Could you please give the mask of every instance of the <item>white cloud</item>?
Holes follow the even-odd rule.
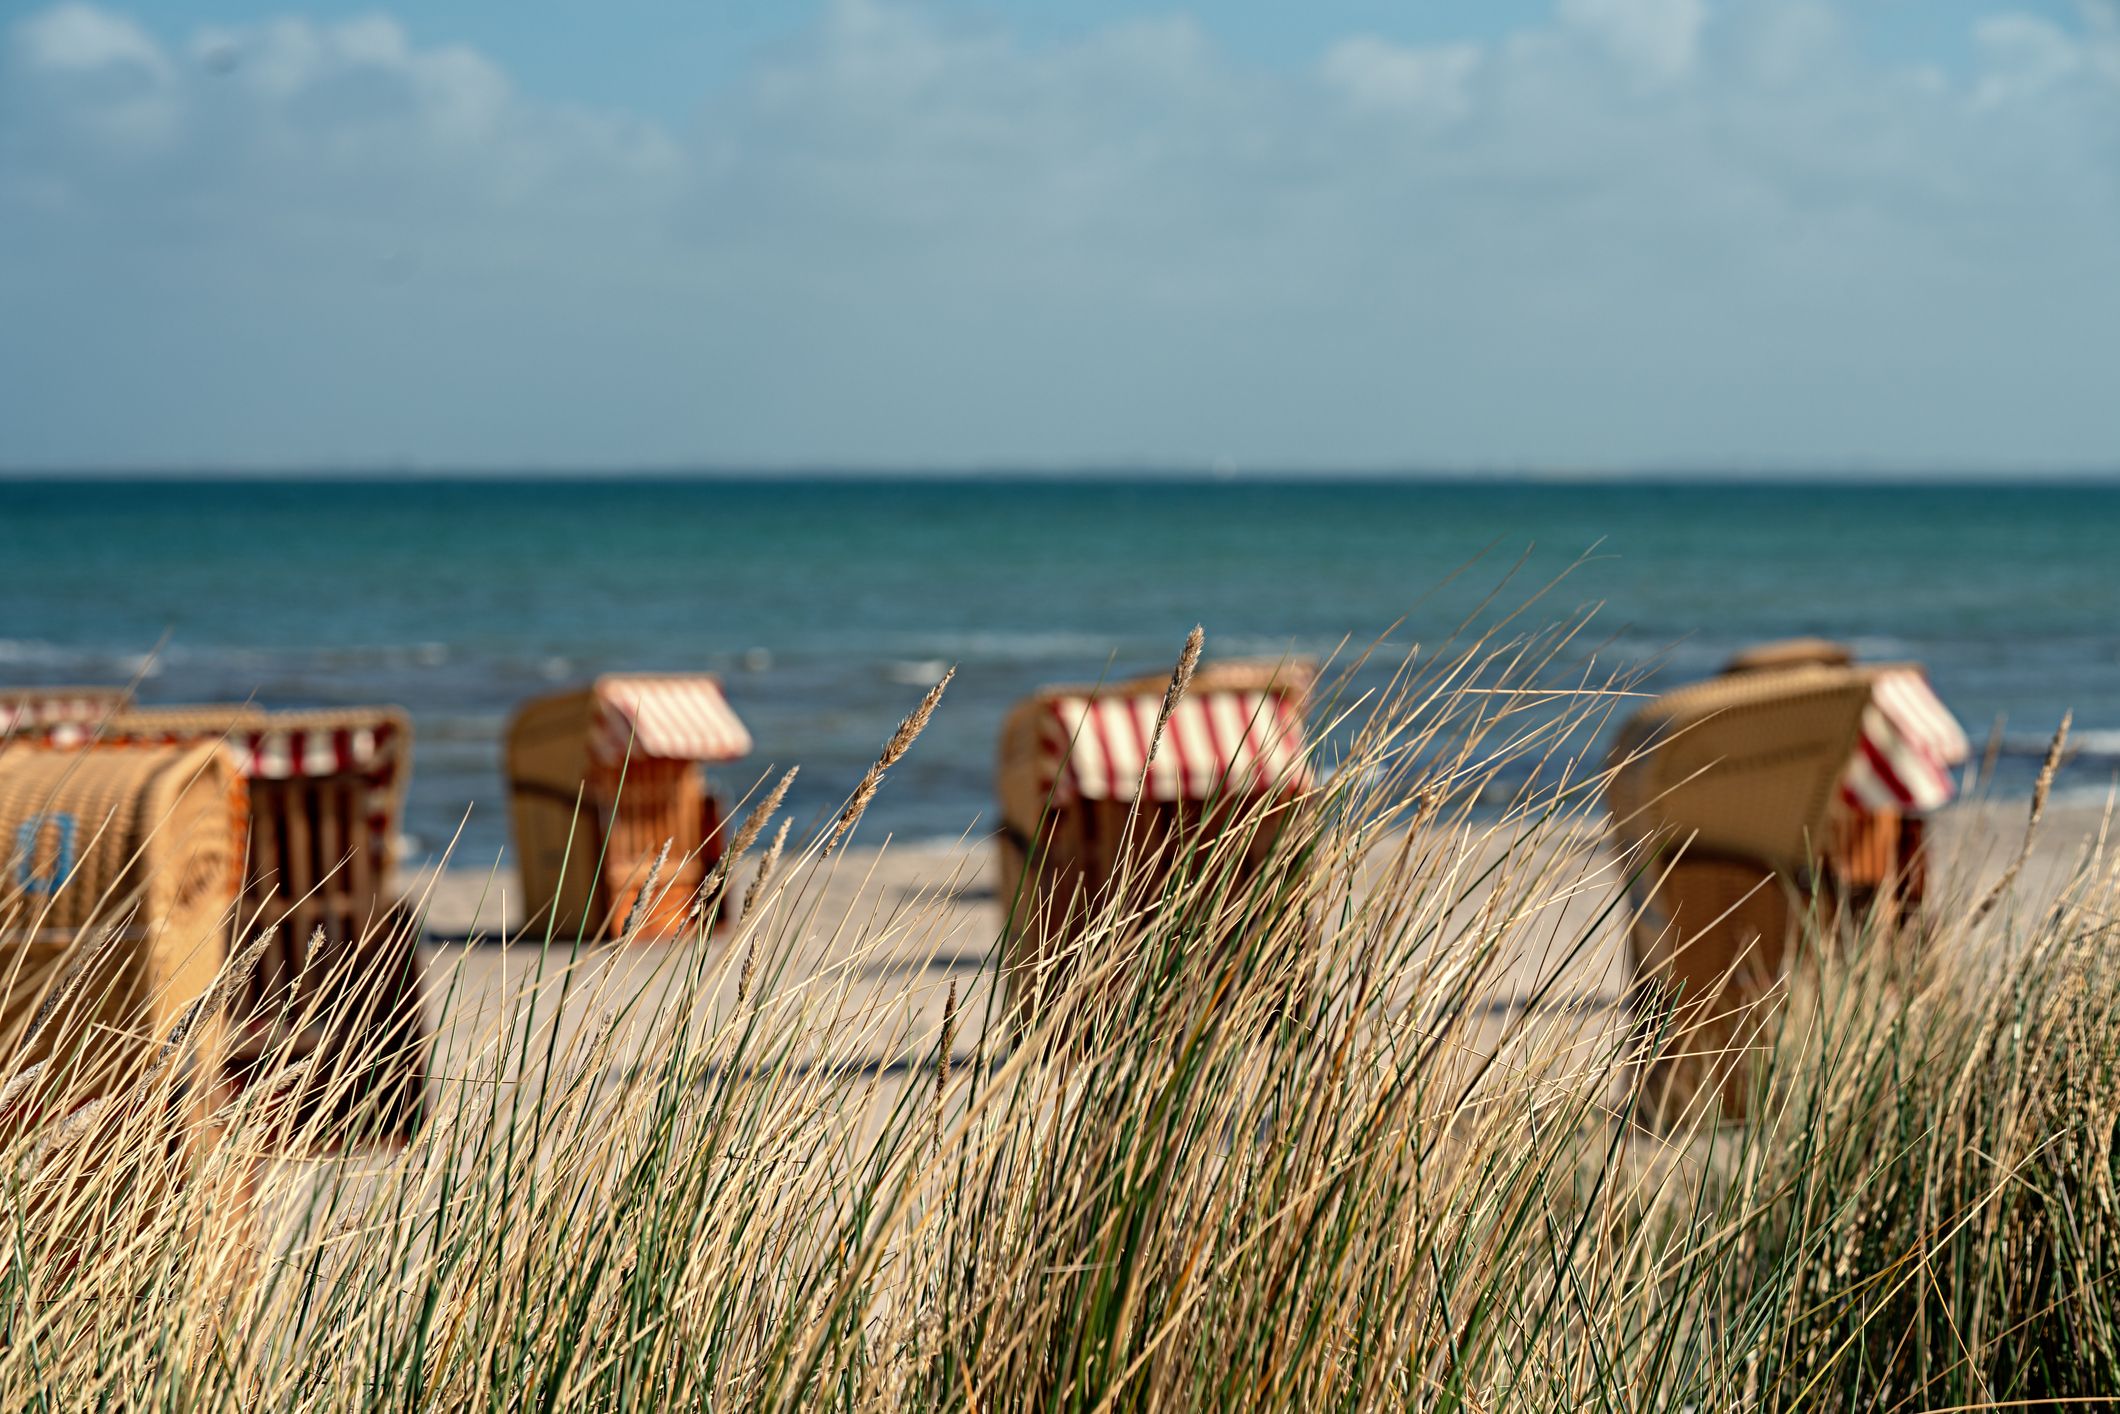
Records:
[[[31,68],[75,72],[115,68],[137,68],[157,78],[167,78],[170,66],[160,47],[137,23],[83,3],[66,3],[26,19],[18,26],[15,38],[23,59]]]
[[[418,44],[386,16],[334,25],[290,18],[163,41],[118,13],[66,4],[16,25],[0,63],[0,217],[15,250],[0,276],[0,461],[423,458],[452,461],[1198,459],[1229,449],[1248,462],[2116,459],[2120,421],[2103,384],[2120,346],[2120,294],[2107,268],[2120,240],[2120,38],[2101,7],[2073,27],[2001,12],[1979,27],[1971,72],[1866,60],[1822,0],[1736,0],[1710,13],[1688,0],[1559,0],[1551,20],[1493,43],[1414,46],[1350,36],[1295,73],[1229,61],[1201,22],[1147,18],[1053,45],[889,0],[835,0],[808,37],[712,95],[684,129],[532,97],[475,48]]]
[[[24,83],[34,88],[55,120],[71,123],[96,137],[134,150],[170,139],[179,112],[173,90],[175,75],[169,58],[150,35],[134,22],[83,3],[67,3],[30,17],[16,25],[12,42]]]
[[[1482,58],[1481,46],[1469,42],[1419,47],[1401,46],[1373,36],[1355,36],[1334,44],[1324,55],[1320,67],[1323,77],[1359,105],[1380,110],[1425,112],[1446,118],[1463,117],[1472,105],[1471,87]]]
[[[2043,18],[2021,13],[2003,13],[1981,20],[1975,28],[1975,38],[1987,63],[1983,77],[1975,93],[1975,102],[1983,106],[2040,96],[2076,77],[2088,61],[2091,48]]]
[[[1620,59],[1659,79],[1676,79],[1693,68],[1708,15],[1704,0],[1560,0],[1559,11],[1562,21],[1594,37]]]

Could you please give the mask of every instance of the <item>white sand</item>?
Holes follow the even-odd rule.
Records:
[[[975,1047],[986,1002],[986,962],[1001,922],[990,842],[957,847],[851,848],[830,864],[804,896],[782,901],[800,926],[772,928],[771,934],[800,939],[795,956],[760,959],[762,973],[781,966],[781,985],[800,987],[816,1007],[862,1018],[862,1044],[871,1063],[899,1062],[932,1042],[952,980],[962,992],[959,1051]],[[546,955],[542,931],[520,932],[520,889],[507,873],[448,872],[414,877],[406,894],[424,913],[430,938],[460,939],[427,946],[430,1013],[450,1018],[442,1053],[458,1057],[487,1034],[503,1004],[520,1005],[527,981],[566,957],[564,944]],[[1567,876],[1579,882],[1520,934],[1519,948],[1481,1008],[1498,1027],[1535,983],[1555,973],[1560,956],[1589,937],[1548,1003],[1587,1039],[1622,1021],[1612,1004],[1626,982],[1622,911],[1610,908],[1620,880],[1591,837],[1573,837],[1555,847]],[[1966,805],[1944,814],[1935,833],[1935,898],[1982,892],[2019,850],[2024,830],[2024,806]],[[566,1026],[619,1010],[645,988],[648,1005],[630,1025],[643,1026],[684,958],[665,946],[596,949],[571,989]],[[2019,886],[2031,895],[2052,890],[2099,829],[2098,811],[2069,807],[2050,812]],[[709,965],[720,962],[733,942],[724,934],[710,943]]]

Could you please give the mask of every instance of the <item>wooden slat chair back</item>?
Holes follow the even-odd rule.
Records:
[[[1242,781],[1231,780],[1225,742],[1203,757],[1199,741],[1164,740],[1145,779],[1139,759],[1169,679],[1149,676],[1091,688],[1049,687],[1019,703],[1003,722],[997,776],[1000,811],[998,898],[1006,920],[1004,975],[1011,1009],[1051,999],[1066,982],[1067,958],[1088,918],[1107,902],[1122,876],[1152,890],[1185,860],[1228,864],[1232,889],[1245,889],[1266,864],[1310,781],[1301,715],[1317,671],[1306,661],[1205,664],[1196,672],[1185,699],[1196,707],[1214,701],[1223,735],[1272,744]],[[1124,727],[1126,738],[1088,739],[1102,725]],[[1084,704],[1119,704],[1118,714],[1085,714]],[[1101,788],[1083,790],[1084,772],[1106,778]],[[1240,842],[1227,833],[1240,821],[1248,832]]]
[[[557,937],[616,938],[652,879],[654,890],[638,914],[639,941],[673,938],[691,922],[698,893],[723,846],[721,809],[701,764],[738,759],[750,750],[750,739],[708,675],[612,675],[582,688],[533,700],[521,706],[508,728],[506,753],[511,795],[511,821],[527,913]],[[643,702],[675,703],[670,714],[643,709]],[[659,874],[653,868],[667,841],[671,849]]]
[[[1822,844],[1842,774],[1856,746],[1871,686],[1866,675],[1855,669],[1810,665],[1779,672],[1715,678],[1677,690],[1653,701],[1620,729],[1611,754],[1617,770],[1607,794],[1616,832],[1629,842],[1661,849],[1683,844],[1690,852],[1756,860],[1793,878],[1807,877]]]
[[[589,730],[597,708],[593,693],[586,689],[533,700],[521,707],[511,721],[506,738],[506,767],[510,789],[510,818],[525,911],[564,939],[573,928],[593,926],[591,935],[600,936],[608,920],[608,906],[597,912],[602,831],[597,818],[597,791],[590,785]]]

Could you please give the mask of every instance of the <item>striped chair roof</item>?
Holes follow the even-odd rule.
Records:
[[[1872,669],[1872,697],[1864,712],[1858,747],[1841,781],[1842,801],[1858,809],[1891,809],[1914,813],[1929,812],[1950,802],[1958,792],[1953,770],[1970,759],[1970,744],[1960,724],[1932,690],[1923,671],[1912,664]]]
[[[0,689],[0,738],[18,732],[36,732],[67,723],[95,723],[125,709],[131,694],[124,688],[57,686]]]
[[[1302,790],[1311,783],[1298,696],[1276,688],[1212,689],[1188,692],[1174,708],[1151,757],[1149,748],[1163,703],[1162,693],[1057,694],[1050,697],[1042,739],[1056,799],[1198,801],[1225,793],[1259,793]]]
[[[405,713],[393,707],[271,713],[245,704],[208,704],[129,709],[106,720],[56,722],[45,734],[54,745],[66,746],[90,743],[226,741],[250,779],[280,780],[353,774],[380,780],[392,780],[402,773],[412,734]]]
[[[593,685],[598,710],[591,728],[590,752],[601,764],[616,765],[631,756],[710,762],[734,760],[750,753],[753,743],[748,731],[727,702],[717,678],[702,674],[605,675]]]

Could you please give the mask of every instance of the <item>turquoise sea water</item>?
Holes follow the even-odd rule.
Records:
[[[994,734],[1008,703],[1041,683],[1166,668],[1195,620],[1207,626],[1209,653],[1331,653],[1344,637],[1367,644],[1404,616],[1393,647],[1439,640],[1529,551],[1501,602],[1515,604],[1596,547],[1530,616],[1541,623],[1602,603],[1570,662],[1660,662],[1663,682],[1701,676],[1747,641],[1804,632],[1852,640],[1867,656],[1920,658],[1977,740],[2006,720],[2003,789],[2021,788],[2062,710],[2073,707],[2082,750],[2064,779],[2071,790],[2102,790],[2120,761],[2120,486],[1133,480],[1074,477],[1031,480],[715,479],[0,482],[0,684],[130,679],[150,703],[254,698],[271,707],[390,700],[411,709],[419,742],[407,825],[417,850],[437,847],[469,807],[463,861],[489,860],[506,835],[497,739],[512,703],[612,668],[718,671],[759,744],[753,767],[800,762],[799,809],[833,807],[907,708],[949,663],[961,670],[937,722],[876,801],[870,827],[921,838],[956,834],[989,816]]]

